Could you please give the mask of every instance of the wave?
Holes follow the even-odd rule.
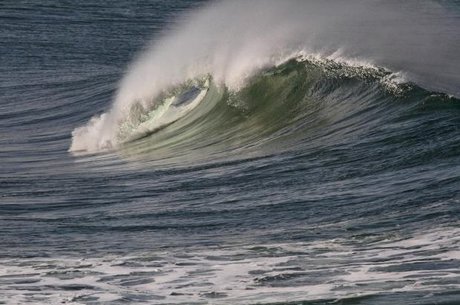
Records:
[[[186,82],[161,94],[147,107],[134,103],[123,122],[117,126],[115,138],[120,152],[127,157],[151,156],[161,160],[172,158],[179,162],[207,160],[210,155],[213,162],[220,158],[239,157],[243,152],[246,157],[254,153],[297,149],[305,151],[314,147],[323,147],[336,144],[349,138],[359,138],[362,133],[379,128],[383,121],[398,120],[400,116],[406,115],[428,105],[435,107],[458,107],[460,101],[453,97],[428,91],[404,80],[400,75],[381,68],[356,66],[309,56],[296,57],[274,67],[264,69],[247,80],[244,86],[236,90],[220,85],[209,75]]]
[[[438,3],[430,1],[409,1],[403,5],[392,1],[350,1],[345,4],[337,1],[327,1],[323,3],[298,1],[216,2],[192,13],[179,23],[176,30],[166,33],[135,60],[122,82],[110,111],[92,118],[86,125],[73,130],[70,152],[93,152],[122,147],[141,139],[151,138],[140,151],[165,148],[169,154],[173,148],[191,150],[211,146],[213,152],[260,145],[278,138],[307,138],[307,133],[327,123],[330,128],[333,123],[359,112],[359,121],[369,121],[369,117],[362,114],[403,96],[407,100],[423,100],[435,94],[419,86],[456,95],[458,91],[458,64],[453,60],[459,45],[456,33],[441,30],[453,22],[458,22]],[[428,13],[440,17],[428,25],[420,22]],[[440,95],[441,100],[449,99],[448,95]],[[434,43],[443,39],[443,44]]]

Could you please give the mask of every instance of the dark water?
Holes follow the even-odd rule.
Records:
[[[0,304],[388,304],[460,304],[460,109],[458,71],[428,67],[409,70],[415,77],[401,80],[400,75],[389,69],[361,64],[355,65],[328,58],[296,56],[277,66],[264,67],[237,89],[219,84],[217,75],[206,75],[208,86],[201,81],[172,91],[183,98],[172,105],[186,107],[201,91],[206,93],[199,105],[160,128],[152,128],[130,143],[121,143],[116,149],[85,153],[71,151],[72,133],[95,115],[109,111],[130,60],[152,39],[161,42],[165,30],[176,27],[175,18],[207,4],[199,1],[68,1],[1,1],[0,14]],[[126,111],[130,129],[150,121],[162,108],[134,106]],[[451,34],[459,33],[459,10],[455,1],[441,3],[453,14],[446,24]],[[458,41],[446,42],[445,60],[451,60],[451,67],[458,67]],[[391,68],[396,67],[400,57],[387,59]],[[152,99],[156,104],[165,105],[164,95]],[[426,63],[443,65],[428,58]],[[424,86],[431,78],[439,80]]]

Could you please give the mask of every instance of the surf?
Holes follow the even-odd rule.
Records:
[[[210,4],[179,19],[174,29],[163,33],[162,37],[154,41],[134,59],[121,82],[113,103],[107,112],[95,116],[86,124],[72,131],[72,141],[69,151],[75,153],[90,153],[119,148],[123,144],[155,132],[189,115],[189,111],[172,119],[164,119],[173,114],[172,101],[164,99],[170,92],[204,78],[209,79],[220,92],[239,92],[268,69],[274,69],[294,59],[308,58],[367,71],[389,71],[392,81],[386,83],[397,91],[401,83],[415,83],[422,88],[457,95],[459,77],[457,73],[460,64],[454,59],[459,46],[458,33],[442,30],[453,22],[459,22],[454,18],[437,18],[435,23],[425,24],[419,22],[429,14],[438,16],[452,16],[441,4],[430,1],[409,1],[401,6],[395,1],[350,1],[345,4],[338,1],[327,1],[322,3],[311,1],[253,1],[249,3],[242,1],[225,2],[221,1]],[[203,96],[194,105],[201,103],[209,92],[203,92]],[[132,121],[136,112],[142,123]],[[387,35],[391,31],[397,31],[399,35]],[[441,39],[443,44],[433,43]],[[361,30],[355,32],[357,25]]]

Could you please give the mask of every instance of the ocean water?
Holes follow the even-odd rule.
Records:
[[[140,0],[136,1],[1,1],[0,10],[0,304],[439,304],[460,305],[460,6],[458,1],[261,1]]]

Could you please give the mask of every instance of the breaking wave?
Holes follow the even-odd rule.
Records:
[[[74,153],[90,153],[123,147],[136,143],[136,153],[167,147],[168,154],[173,147],[190,151],[211,146],[211,152],[257,146],[280,139],[305,139],[316,128],[331,129],[338,122],[352,118],[356,121],[377,122],[382,113],[370,115],[372,111],[392,112],[388,103],[403,99],[407,102],[420,102],[435,96],[442,101],[454,98],[444,94],[438,95],[430,90],[458,94],[457,64],[452,60],[459,41],[451,31],[435,36],[433,26],[440,30],[453,20],[429,24],[431,31],[424,31],[425,25],[419,21],[425,10],[447,14],[444,7],[429,1],[409,1],[402,6],[393,1],[350,1],[346,5],[331,0],[323,3],[296,1],[250,1],[234,1],[209,5],[191,14],[179,23],[175,30],[167,32],[136,59],[123,80],[110,110],[93,118],[85,125],[74,130],[70,151]],[[145,144],[147,138],[149,143],[138,150],[140,139]],[[398,35],[387,36],[388,31],[398,31]],[[439,39],[443,39],[443,45],[434,43]],[[359,24],[360,32],[354,30]],[[426,57],[427,52],[435,56]]]

